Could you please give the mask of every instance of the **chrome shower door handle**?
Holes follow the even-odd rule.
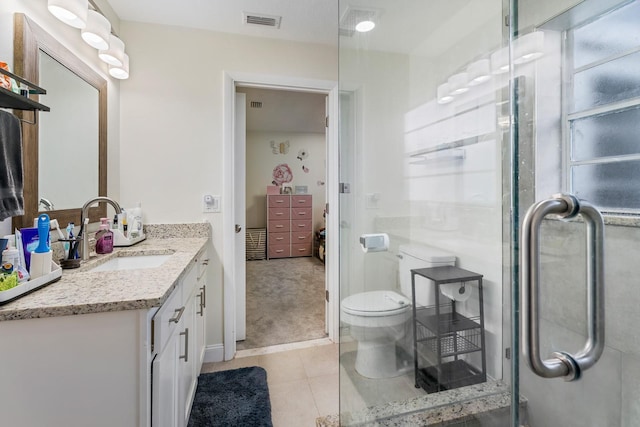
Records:
[[[539,376],[546,378],[563,377],[568,381],[579,379],[582,372],[595,364],[603,353],[605,339],[604,310],[604,223],[601,213],[588,202],[578,200],[575,196],[567,194],[559,194],[530,206],[524,218],[520,238],[521,297],[522,351],[533,372]],[[540,326],[539,322],[540,306],[540,225],[547,214],[555,214],[563,218],[572,218],[580,214],[583,218],[587,228],[586,236],[587,254],[587,297],[588,339],[581,351],[573,355],[562,351],[553,352],[551,359],[542,360],[540,353]]]

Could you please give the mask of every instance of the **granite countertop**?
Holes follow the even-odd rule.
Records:
[[[185,270],[208,241],[207,237],[181,238],[148,238],[132,247],[115,248],[113,253],[105,255],[98,255],[83,263],[81,268],[63,271],[62,278],[57,282],[48,285],[5,305],[0,306],[0,321],[50,317],[126,310],[147,309],[160,306],[168,297],[184,274]],[[122,256],[155,255],[172,254],[160,267],[129,270],[98,272],[87,271],[115,257]]]

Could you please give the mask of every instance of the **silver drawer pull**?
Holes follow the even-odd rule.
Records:
[[[189,336],[189,329],[185,327],[185,331],[180,333],[180,335],[185,337],[185,350],[184,355],[180,355],[178,359],[184,359],[185,362],[188,362]]]
[[[276,228],[282,228],[285,226],[283,225],[276,225]]]
[[[179,323],[185,309],[184,305],[183,307],[179,308],[180,309],[175,309],[175,313],[177,313],[177,315],[176,315],[170,319],[169,318],[169,323],[173,322],[178,323]]]
[[[604,224],[602,216],[598,210],[590,204],[568,194],[558,194],[549,199],[541,201],[530,207],[524,218],[520,236],[521,260],[521,287],[522,349],[524,356],[534,373],[544,378],[564,377],[568,381],[579,379],[582,372],[595,364],[603,353],[605,338],[604,271]],[[556,214],[563,218],[572,218],[580,214],[583,218],[587,228],[586,237],[587,294],[588,338],[582,350],[573,355],[563,351],[554,352],[551,359],[543,360],[541,355],[539,314],[540,310],[540,225],[547,214]]]

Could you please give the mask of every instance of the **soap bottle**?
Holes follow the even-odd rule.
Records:
[[[101,224],[97,233],[96,234],[96,254],[107,254],[113,252],[113,233],[110,229],[108,218],[101,218]]]
[[[138,202],[135,208],[128,210],[129,218],[129,231],[132,238],[137,238],[142,236],[143,227],[142,218],[142,213],[141,202]]]

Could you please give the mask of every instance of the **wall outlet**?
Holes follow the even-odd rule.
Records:
[[[203,195],[203,213],[213,213],[220,212],[220,196],[216,195]]]

